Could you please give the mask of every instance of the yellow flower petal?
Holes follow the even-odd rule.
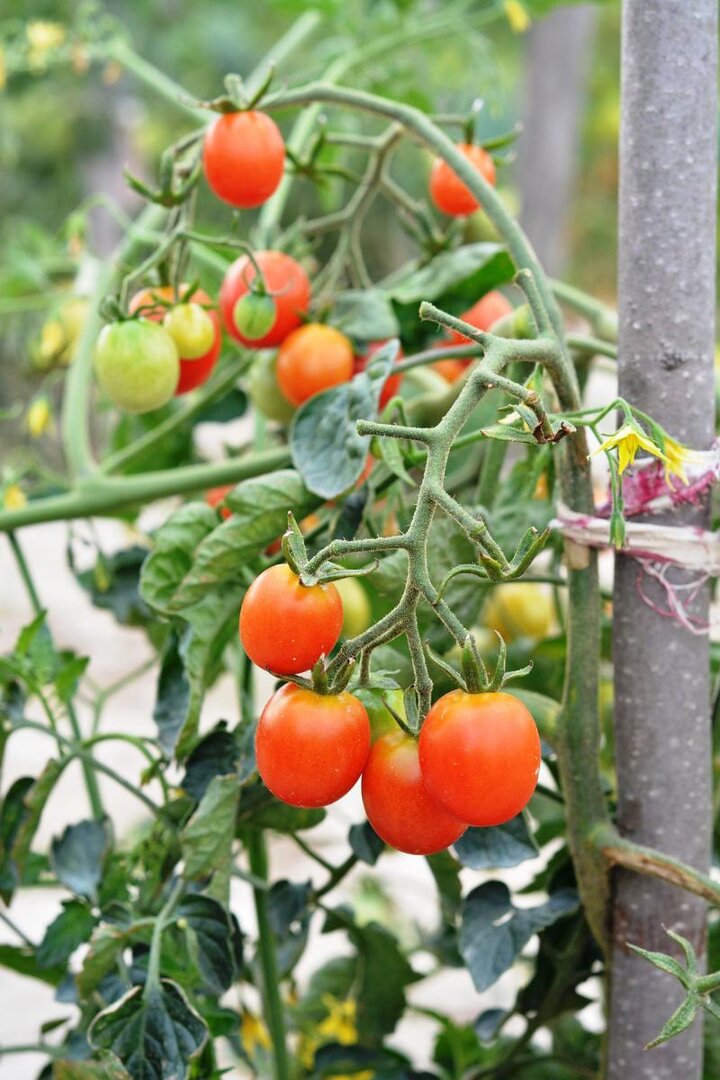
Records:
[[[505,0],[504,5],[504,10],[512,31],[515,33],[523,33],[529,28],[531,21],[529,14],[521,1],[522,0]]]
[[[5,489],[3,495],[3,505],[6,510],[17,510],[21,509],[26,505],[27,501],[26,496],[18,484],[12,484]]]
[[[47,432],[53,429],[53,418],[49,401],[46,397],[41,397],[34,400],[27,411],[26,418],[26,427],[30,434],[34,438],[39,438]]]
[[[268,1030],[263,1020],[248,1010],[243,1010],[241,1025],[241,1042],[248,1056],[253,1057],[256,1049],[259,1047],[267,1050],[271,1048],[272,1044]]]

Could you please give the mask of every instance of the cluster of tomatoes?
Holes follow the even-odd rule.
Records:
[[[540,740],[534,720],[523,704],[507,693],[471,693],[458,689],[443,695],[431,708],[417,736],[397,723],[391,712],[372,721],[364,704],[348,690],[333,692],[288,682],[275,692],[260,716],[256,736],[257,767],[265,784],[275,796],[294,807],[328,806],[347,793],[362,776],[362,796],[368,819],[379,836],[392,847],[411,854],[432,854],[454,843],[469,826],[494,826],[509,820],[523,809],[535,789],[541,758]],[[334,649],[343,624],[343,602],[333,582],[304,586],[288,565],[280,564],[264,570],[248,589],[240,613],[240,635],[245,652],[255,664],[281,676],[295,676],[311,668]]]
[[[312,287],[305,269],[286,252],[270,250],[241,256],[228,268],[219,295],[219,310],[226,331],[243,346],[255,349],[278,349],[277,355],[261,354],[250,376],[250,394],[255,403],[269,418],[288,423],[296,407],[312,396],[349,380],[362,370],[383,341],[373,342],[358,353],[348,337],[333,327],[309,320]],[[130,303],[130,318],[108,324],[100,334],[95,353],[95,370],[100,385],[111,400],[126,412],[141,413],[155,410],[205,382],[213,370],[221,349],[220,320],[209,297],[201,291],[164,285],[139,292]],[[203,142],[203,168],[209,187],[221,199],[239,210],[258,207],[273,195],[283,178],[286,150],[280,130],[271,118],[257,109],[223,112],[208,128]],[[429,194],[437,208],[449,215],[467,215],[478,208],[477,200],[444,161],[438,158],[432,167]],[[500,293],[491,293],[462,316],[482,330],[511,309]],[[488,182],[495,183],[493,159],[480,145],[460,144],[459,149]],[[450,382],[461,375],[469,361],[448,360],[439,362],[437,368]],[[387,379],[380,403],[381,408],[399,391],[400,375]]]

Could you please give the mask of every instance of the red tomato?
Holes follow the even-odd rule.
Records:
[[[340,636],[343,618],[342,600],[333,583],[305,587],[287,565],[280,564],[268,568],[258,576],[247,591],[241,607],[239,625],[240,638],[247,654],[255,664],[282,675],[295,674],[308,670],[323,656],[331,651]]]
[[[353,350],[349,339],[337,329],[318,323],[309,323],[292,332],[281,345],[278,354],[276,374],[278,383],[283,394],[293,405],[299,405],[314,395],[351,379],[353,374]]]
[[[488,330],[496,321],[512,312],[513,307],[503,294],[493,289],[479,300],[469,309],[460,315],[459,318],[470,325],[482,331]],[[452,329],[449,333],[449,339],[454,344],[467,344],[471,342],[470,338]],[[471,363],[470,359],[464,363]]]
[[[259,720],[255,741],[257,767],[263,782],[276,797],[293,806],[318,807],[333,803],[347,793],[358,780],[366,763],[370,747],[370,725],[365,706],[347,691],[336,695],[324,695],[287,683],[268,702]]]
[[[379,401],[379,411],[398,393],[402,380],[402,375],[389,375],[383,387]],[[364,354],[354,356],[354,367],[353,374],[357,374],[363,371],[370,360],[389,339],[385,339],[369,344]],[[401,348],[396,358],[396,363],[403,359],[404,355]]]
[[[213,508],[217,508],[219,513],[222,518],[227,519],[232,516],[232,511],[227,507],[222,504],[227,494],[233,489],[234,485],[223,485],[212,488],[205,492],[204,498],[206,503]]]
[[[205,136],[203,151],[203,166],[209,186],[220,199],[238,208],[254,208],[265,202],[276,190],[283,176],[285,149],[281,132],[273,120],[262,112],[250,110],[223,114],[210,125]]]
[[[268,291],[272,294],[275,307],[275,319],[269,331],[263,337],[252,339],[244,337],[234,321],[234,309],[239,298],[247,294],[256,275],[255,267],[247,256],[240,256],[227,270],[220,292],[219,301],[223,322],[228,332],[237,340],[248,348],[266,348],[279,345],[293,330],[300,326],[303,315],[307,312],[311,297],[310,281],[303,267],[289,255],[279,251],[260,251],[255,253],[255,260],[260,267]]]
[[[481,205],[468,188],[445,161],[438,157],[433,164],[430,177],[430,196],[436,207],[448,215],[457,216],[471,214]],[[495,166],[490,154],[480,146],[471,144],[458,144],[457,147],[489,184],[494,185],[496,176]]]
[[[373,744],[362,779],[362,797],[369,822],[381,838],[392,847],[409,854],[431,854],[444,849],[453,843],[465,832],[466,824],[443,808],[432,798],[422,778],[418,757],[418,745],[415,739],[399,729],[379,737]]]
[[[447,811],[476,826],[491,826],[504,823],[519,813],[528,802],[536,786],[541,760],[540,738],[532,715],[518,699],[507,693],[466,693],[458,688],[440,698],[429,712],[421,729],[419,740],[419,755],[423,779],[432,795]]]
[[[180,355],[180,377],[174,396],[180,396],[200,386],[208,379],[214,368],[221,351],[221,336],[220,323],[217,311],[210,308],[207,313],[213,323],[215,330],[214,342],[205,354],[195,359],[187,359]],[[170,284],[164,286],[144,288],[134,295],[129,305],[130,313],[142,307],[149,309],[142,315],[162,324],[169,310],[168,306],[157,301],[179,302],[180,298]],[[188,298],[184,297],[185,285],[181,285],[180,292],[184,299],[206,306],[213,302],[204,290],[198,289]]]

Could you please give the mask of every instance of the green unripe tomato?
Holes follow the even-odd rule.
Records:
[[[283,395],[278,385],[276,375],[276,354],[269,352],[260,352],[254,360],[249,377],[248,392],[253,405],[267,418],[287,425],[292,419],[296,409]]]
[[[366,591],[355,576],[334,581],[340,594],[343,605],[343,613],[342,636],[346,638],[354,638],[369,628],[372,620],[372,614],[370,602]]]
[[[265,337],[275,323],[277,315],[275,302],[271,296],[249,292],[238,299],[233,310],[233,321],[239,333],[250,341],[256,341]]]
[[[173,340],[163,327],[145,318],[107,324],[101,332],[96,345],[94,360],[95,373],[103,390],[118,407],[130,413],[145,413],[162,407],[173,397],[179,378],[180,366],[177,348]]]
[[[212,319],[200,304],[192,302],[177,305],[170,309],[163,320],[163,326],[175,343],[179,356],[184,360],[198,359],[206,355],[215,341],[215,329]]]
[[[367,711],[371,728],[371,741],[374,742],[383,735],[398,730],[398,725],[391,712],[386,706],[385,701],[390,707],[401,719],[406,720],[403,689],[383,690],[372,688],[358,688],[352,693],[361,700]]]

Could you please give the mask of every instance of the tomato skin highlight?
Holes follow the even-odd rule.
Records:
[[[339,331],[331,327],[316,323],[309,323],[292,332],[281,346],[278,353],[276,373],[279,387],[288,401],[297,406],[316,394],[350,380],[353,374],[353,350],[349,339]]]
[[[219,295],[219,304],[224,325],[229,334],[248,348],[265,348],[278,346],[294,330],[301,325],[303,315],[307,313],[311,298],[311,288],[310,281],[303,267],[294,259],[283,252],[270,250],[255,252],[255,260],[260,267],[266,287],[273,296],[275,307],[275,319],[270,329],[262,337],[253,339],[246,337],[235,323],[234,314],[236,302],[250,291],[250,286],[256,275],[255,267],[245,254],[232,263],[226,272]]]
[[[494,323],[514,310],[510,303],[503,294],[496,290],[492,290],[485,295],[468,309],[459,316],[461,320],[482,331],[489,330]],[[466,344],[471,343],[471,339],[455,330],[451,330],[449,334],[450,341],[454,344]],[[464,362],[471,363],[471,359]]]
[[[397,850],[410,854],[428,855],[442,850],[454,843],[466,831],[467,825],[438,804],[430,794],[421,774],[416,740],[400,729],[380,736],[373,743],[362,780],[362,797],[369,822],[383,841]]]
[[[247,654],[256,665],[281,675],[298,674],[311,668],[321,656],[329,654],[339,638],[342,627],[343,611],[340,595],[332,583],[305,586],[286,564],[279,564],[265,569],[252,584],[242,602],[239,623],[240,638]]]
[[[180,370],[180,363],[174,341],[162,326],[142,318],[106,324],[99,334],[94,355],[94,370],[101,387],[115,405],[128,412],[138,414],[155,410],[168,403],[176,391]]]
[[[276,797],[291,805],[301,807],[320,807],[333,803],[350,791],[360,777],[370,751],[370,725],[367,713],[361,702],[351,694],[324,695],[287,683],[274,694],[261,714],[255,738],[256,759],[259,773],[266,786]]]
[[[221,351],[222,341],[219,316],[216,310],[207,308],[212,302],[208,294],[202,289],[198,289],[185,301],[202,305],[213,324],[215,332],[214,341],[206,353],[193,359],[188,359],[180,355],[180,375],[174,396],[180,396],[200,386],[208,379],[214,368]],[[169,308],[157,301],[179,302],[179,298],[170,284],[164,286],[144,288],[134,295],[129,306],[130,313],[135,312],[142,308],[148,308],[143,313],[143,317],[155,322],[163,323]],[[180,288],[180,293],[184,294],[186,287],[183,283]]]
[[[464,216],[472,213],[480,207],[480,203],[447,163],[439,156],[434,162],[431,170],[429,188],[432,201],[439,210],[451,216]],[[494,186],[496,177],[495,165],[490,154],[478,145],[462,143],[456,146],[488,183]]]
[[[354,356],[354,362],[353,375],[364,371],[372,357],[386,344],[388,339],[383,339],[369,344],[365,352]],[[378,405],[380,412],[390,400],[398,394],[403,375],[390,375],[386,380],[381,393]],[[405,357],[401,347],[396,357],[395,363],[399,362]]]
[[[266,114],[253,109],[220,115],[208,128],[203,145],[203,166],[208,185],[217,197],[235,207],[245,209],[257,207],[267,201],[281,183],[284,168],[285,150],[282,134],[274,121]]]
[[[502,824],[517,815],[526,805],[535,789],[541,761],[540,737],[532,715],[519,700],[504,692],[470,694],[458,689],[446,694],[433,705],[422,726],[418,742],[420,766],[425,784],[435,800],[447,810],[473,826],[492,826]]]

